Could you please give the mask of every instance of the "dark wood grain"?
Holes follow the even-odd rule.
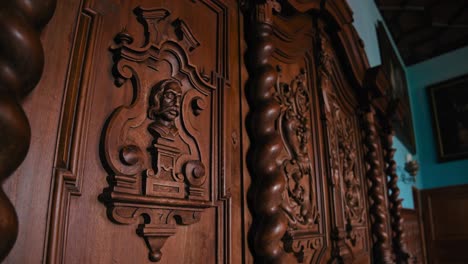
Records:
[[[29,149],[31,135],[29,122],[20,103],[36,86],[42,74],[44,65],[44,54],[40,36],[42,30],[50,20],[55,10],[56,0],[42,1],[3,1],[0,5],[0,16],[2,31],[1,45],[2,49],[0,56],[1,61],[0,68],[0,143],[2,147],[0,153],[0,234],[2,238],[0,242],[0,262],[5,258],[15,243],[18,231],[18,222],[15,210],[2,188],[3,183],[23,161]]]
[[[426,250],[428,263],[466,263],[468,259],[466,252],[468,245],[468,228],[464,219],[466,219],[468,210],[468,185],[455,186],[432,189],[424,190],[420,190],[421,204],[420,210],[422,213],[422,220],[424,227],[424,236],[426,239]]]

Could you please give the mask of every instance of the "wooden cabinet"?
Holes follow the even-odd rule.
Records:
[[[378,68],[370,69],[360,40],[352,25],[352,13],[344,1],[236,1],[232,0],[174,1],[153,1],[147,0],[115,1],[60,1],[43,38],[46,66],[41,83],[24,105],[32,127],[32,145],[26,160],[3,186],[18,212],[20,229],[16,244],[4,263],[246,263],[401,263],[407,258],[403,245],[398,243],[398,195],[388,197],[387,174],[394,182],[396,175],[392,170],[391,129],[386,125],[391,104],[382,91],[389,85]]]

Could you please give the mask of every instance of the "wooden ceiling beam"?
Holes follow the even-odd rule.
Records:
[[[395,5],[379,5],[378,8],[379,10],[384,11],[414,11],[416,12],[425,11],[425,6],[409,5],[404,6],[406,5],[401,6]]]

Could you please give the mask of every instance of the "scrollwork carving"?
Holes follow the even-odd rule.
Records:
[[[289,157],[283,161],[282,168],[285,174],[286,188],[283,198],[282,208],[289,217],[289,224],[291,229],[306,229],[312,224],[316,224],[319,216],[315,203],[312,200],[311,186],[312,170],[307,145],[310,144],[310,126],[309,121],[310,101],[306,83],[306,73],[303,68],[300,74],[293,79],[290,83],[281,82],[281,71],[278,66],[278,81],[275,94],[276,99],[281,106],[281,113],[277,121]]]
[[[175,234],[178,225],[188,225],[199,221],[203,208],[214,206],[209,186],[213,181],[211,172],[211,149],[209,144],[217,124],[213,119],[212,105],[217,106],[213,96],[214,86],[206,82],[197,69],[189,63],[189,53],[194,51],[200,44],[187,24],[181,19],[172,20],[170,12],[165,9],[149,9],[138,7],[135,11],[139,21],[143,23],[146,33],[143,47],[134,47],[132,36],[125,30],[118,34],[111,49],[114,54],[115,85],[122,86],[126,84],[133,86],[135,100],[129,105],[121,106],[114,111],[110,118],[104,134],[104,148],[106,160],[110,168],[110,188],[106,189],[102,197],[108,208],[110,218],[117,223],[128,224],[137,223],[139,218],[143,219],[137,230],[138,234],[144,238],[149,249],[149,260],[158,262],[162,256],[161,249],[168,238]]]

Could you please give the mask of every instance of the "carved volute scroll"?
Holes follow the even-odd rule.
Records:
[[[111,49],[114,55],[114,66],[115,82],[117,86],[132,86],[134,95],[131,104],[119,107],[111,115],[103,135],[105,159],[109,169],[109,188],[104,191],[102,197],[108,208],[108,215],[114,221],[121,224],[130,224],[139,223],[137,234],[144,238],[149,249],[149,260],[158,262],[162,256],[161,249],[167,239],[176,233],[177,225],[187,225],[199,222],[203,209],[214,205],[213,196],[210,187],[214,182],[212,155],[212,136],[217,125],[213,110],[217,103],[213,94],[216,88],[205,81],[195,66],[190,64],[190,54],[201,44],[187,24],[183,20],[172,15],[170,11],[162,8],[147,9],[139,7],[135,9],[138,21],[142,23],[146,32],[143,47],[136,46],[130,33],[124,30],[118,34]]]
[[[49,21],[54,13],[56,0],[36,0],[26,1],[12,0],[0,2],[0,23],[2,27],[2,36],[0,40],[0,87],[0,209],[0,263],[6,257],[15,243],[18,232],[18,222],[14,207],[4,192],[1,185],[17,168],[23,161],[28,151],[31,135],[29,122],[20,104],[21,100],[29,94],[35,88],[41,77],[44,65],[44,54],[39,34]]]

